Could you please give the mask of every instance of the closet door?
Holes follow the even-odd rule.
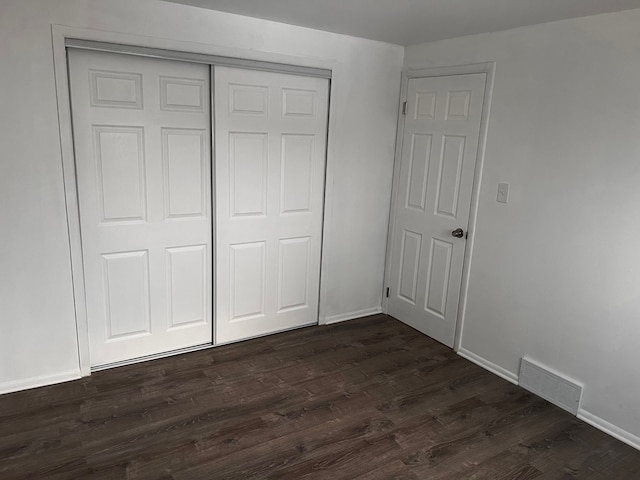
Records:
[[[69,66],[88,321],[91,365],[98,366],[212,342],[210,142],[210,68],[203,65],[126,55],[69,49]]]
[[[215,67],[216,195],[216,343],[224,343],[317,323],[320,269],[328,95],[328,80],[309,77],[222,67]]]

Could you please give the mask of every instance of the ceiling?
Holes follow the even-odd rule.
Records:
[[[510,29],[515,27],[636,8],[640,8],[640,0],[165,0],[173,2],[318,29],[402,45],[408,45],[472,34]]]

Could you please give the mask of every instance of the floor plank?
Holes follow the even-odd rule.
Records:
[[[68,383],[0,396],[0,479],[171,480],[234,479],[314,479],[479,480],[640,479],[640,453],[539,398],[457,356],[453,351],[388,316],[377,315],[332,326],[312,327],[212,349],[94,373],[91,377]]]

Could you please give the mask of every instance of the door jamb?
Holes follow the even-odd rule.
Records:
[[[123,33],[51,24],[54,75],[58,115],[58,120],[67,224],[69,239],[69,248],[80,375],[84,377],[91,374],[86,297],[82,251],[80,220],[69,84],[69,77],[67,63],[67,39],[112,43],[126,46],[168,50],[173,52],[178,56],[183,52],[186,60],[193,54],[227,57],[250,61],[305,67],[331,71],[329,82],[329,100],[335,84],[331,80],[336,74],[337,61],[329,58],[302,57],[191,42],[166,38],[148,37]],[[325,241],[328,234],[328,226],[332,224],[331,211],[325,208],[332,197],[333,173],[329,165],[331,145],[327,143],[325,157],[325,172],[323,225],[321,239],[321,256],[320,289],[318,312],[318,324],[323,324],[326,307],[326,277],[322,271]],[[330,140],[331,125],[335,125],[335,114],[329,102],[328,111],[327,142]],[[212,286],[215,281],[215,272],[212,272]],[[215,289],[212,298],[215,307]],[[216,221],[212,211],[212,224]],[[216,185],[212,184],[212,196]],[[210,159],[214,162],[214,151]],[[212,310],[212,320],[215,314]]]
[[[495,62],[480,63],[452,66],[421,68],[412,67],[404,69],[402,74],[401,91],[398,113],[398,126],[397,130],[389,224],[386,253],[384,285],[382,295],[384,313],[388,313],[388,299],[385,292],[390,283],[391,259],[391,250],[396,217],[395,210],[397,203],[400,167],[404,130],[404,116],[402,106],[407,99],[408,83],[409,79],[431,77],[485,73],[486,78],[477,152],[469,217],[468,236],[464,256],[460,295],[456,320],[456,325],[454,341],[454,351],[460,351],[467,303],[469,284],[469,274],[472,260],[482,175],[484,163],[490,113],[496,66]]]

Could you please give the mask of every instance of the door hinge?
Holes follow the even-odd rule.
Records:
[[[390,289],[388,286],[386,289],[386,297],[388,298],[390,294]]]
[[[405,102],[407,101],[403,102],[402,110],[402,114],[405,115],[406,115],[407,111],[407,102]]]

